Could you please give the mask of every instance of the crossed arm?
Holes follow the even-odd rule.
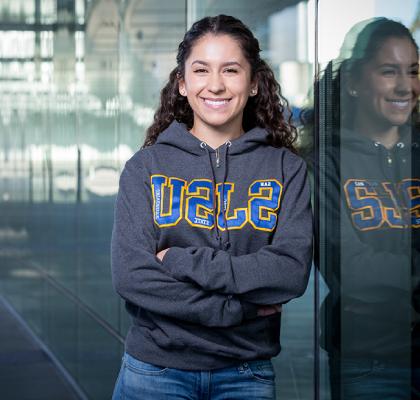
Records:
[[[164,250],[158,253],[158,257],[171,276],[180,281],[196,284],[205,290],[224,294],[237,296],[241,299],[254,304],[264,305],[274,305],[284,303],[303,294],[307,285],[312,256],[312,215],[310,205],[310,192],[306,176],[306,167],[302,161],[293,166],[284,182],[283,197],[277,219],[276,227],[269,244],[260,248],[255,252],[238,256],[232,256],[229,252],[208,247],[198,247],[190,246],[185,248],[173,247]]]
[[[257,312],[257,316],[268,316],[282,311],[282,305],[280,304],[275,304],[271,305],[258,305]],[[159,251],[156,256],[161,262],[163,262],[163,258],[168,250],[170,248]]]

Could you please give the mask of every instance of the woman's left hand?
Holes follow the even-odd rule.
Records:
[[[258,309],[257,316],[269,316],[274,314],[279,313],[282,311],[282,305],[280,304],[276,304],[274,305],[264,305],[259,307]]]
[[[156,256],[160,261],[162,261],[164,256],[169,249],[169,248],[162,250],[157,253]]]

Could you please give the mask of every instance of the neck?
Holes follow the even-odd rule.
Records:
[[[379,142],[388,149],[390,149],[398,142],[399,138],[399,127],[395,125],[384,124],[377,121],[373,121],[370,119],[364,118],[356,114],[354,126],[354,130],[360,134],[364,135],[377,142]]]
[[[193,122],[194,124],[190,132],[201,141],[205,141],[208,145],[215,149],[222,145],[229,140],[233,140],[241,136],[244,132],[241,125],[232,127],[234,126],[221,127],[216,129],[206,124]]]

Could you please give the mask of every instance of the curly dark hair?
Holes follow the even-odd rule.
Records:
[[[377,18],[365,26],[358,35],[352,51],[351,57],[343,60],[337,65],[335,73],[333,70],[332,88],[333,114],[333,123],[334,127],[344,127],[352,129],[353,125],[357,99],[349,94],[345,87],[349,79],[356,81],[360,80],[364,66],[374,57],[387,39],[392,38],[406,38],[412,43],[418,56],[419,49],[409,29],[400,23],[386,18]],[[419,122],[419,108],[417,103],[413,110],[411,120],[412,126],[417,126]]]
[[[256,96],[249,97],[243,113],[243,127],[246,132],[256,126],[267,129],[269,143],[275,147],[285,147],[295,152],[294,143],[297,137],[297,131],[291,122],[292,115],[287,100],[282,96],[280,86],[277,82],[273,72],[266,62],[259,57],[260,49],[258,41],[249,29],[239,20],[231,16],[219,15],[214,17],[206,17],[194,23],[190,30],[186,32],[183,41],[179,44],[177,58],[177,66],[171,71],[168,82],[161,92],[160,104],[154,116],[154,122],[147,130],[143,148],[154,144],[159,134],[170,125],[173,120],[185,123],[188,129],[192,129],[194,117],[193,112],[186,98],[179,93],[179,79],[184,77],[186,60],[189,56],[195,43],[206,34],[221,35],[228,35],[237,40],[245,56],[251,67],[251,80],[258,79],[258,91]]]

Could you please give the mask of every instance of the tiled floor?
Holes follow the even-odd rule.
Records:
[[[13,314],[0,295],[0,398],[4,400],[76,400],[80,399],[47,354],[31,336],[26,329]]]

